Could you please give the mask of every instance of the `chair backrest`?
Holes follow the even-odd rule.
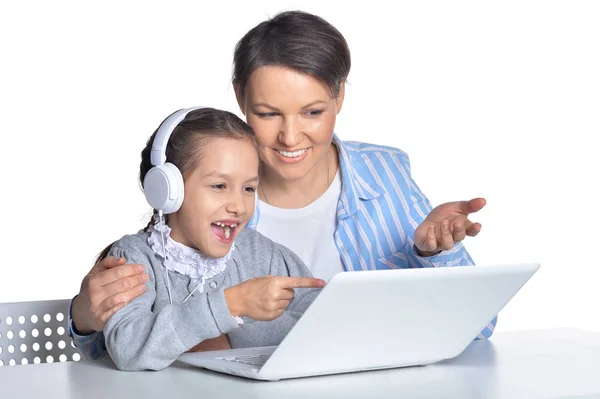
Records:
[[[67,332],[67,319],[70,299],[58,300],[6,303],[0,303],[0,366],[74,361],[78,361],[82,358]]]

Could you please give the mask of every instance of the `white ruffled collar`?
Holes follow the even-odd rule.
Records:
[[[161,223],[157,223],[149,228],[150,235],[147,240],[155,253],[164,259],[163,265],[170,271],[175,272],[190,277],[193,284],[201,282],[200,286],[198,290],[203,293],[203,288],[204,282],[223,271],[226,267],[227,261],[231,258],[235,245],[232,246],[229,252],[223,258],[212,258],[205,255],[199,251],[184,245],[173,240],[170,236],[171,229],[167,224]],[[164,232],[165,241],[166,257],[163,249],[162,236],[161,231]]]

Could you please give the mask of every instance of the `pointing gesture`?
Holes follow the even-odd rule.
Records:
[[[420,252],[422,256],[430,256],[442,250],[449,250],[458,242],[462,241],[467,236],[475,237],[481,229],[481,223],[474,223],[468,219],[468,214],[477,212],[482,209],[486,203],[485,199],[481,198],[476,198],[469,201],[465,201],[449,202],[438,206],[432,210],[423,222],[419,225],[415,231],[414,238],[415,245]]]
[[[295,288],[321,288],[325,286],[325,281],[320,279],[305,277],[264,276],[251,279],[229,288],[225,290],[225,298],[231,314],[234,316],[246,316],[256,320],[269,321],[277,318],[283,314],[293,297]]]

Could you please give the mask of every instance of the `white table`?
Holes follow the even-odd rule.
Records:
[[[600,398],[600,334],[572,329],[547,330],[495,333],[490,341],[476,341],[457,358],[428,366],[287,380],[276,382],[260,382],[221,374],[177,363],[160,372],[124,372],[116,370],[110,361],[89,361],[4,367],[0,367],[0,398],[103,398],[241,398],[396,398],[511,398]]]

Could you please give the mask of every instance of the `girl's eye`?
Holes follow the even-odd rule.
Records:
[[[214,184],[213,183],[212,188],[217,189],[225,189],[225,184]]]
[[[252,186],[249,186],[245,188],[245,191],[253,193],[256,191],[256,188]]]

